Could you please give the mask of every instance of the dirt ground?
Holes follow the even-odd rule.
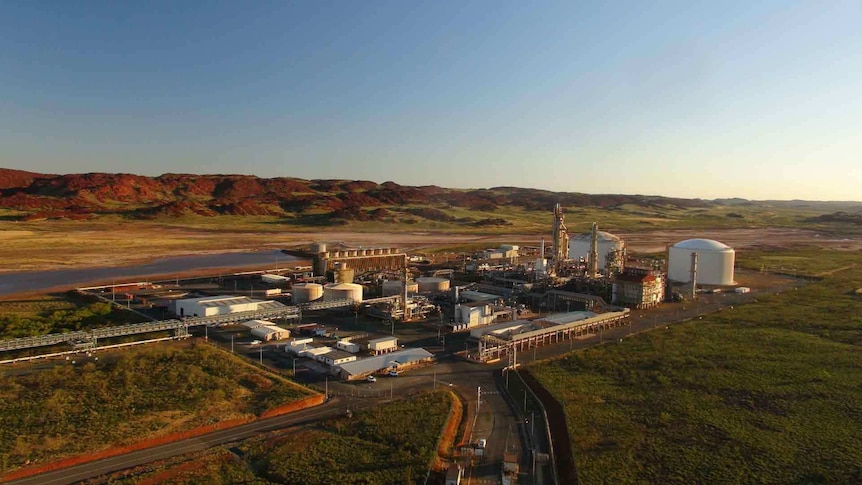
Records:
[[[107,266],[125,266],[144,263],[164,257],[266,250],[305,246],[317,241],[354,246],[396,246],[419,250],[442,246],[485,244],[489,247],[504,243],[538,246],[543,238],[550,245],[551,235],[523,234],[453,234],[442,232],[328,232],[312,233],[284,232],[212,231],[175,227],[150,227],[125,224],[117,227],[106,226],[96,230],[76,230],[72,227],[59,231],[31,231],[0,228],[0,273]],[[680,230],[660,230],[644,232],[617,232],[626,242],[631,253],[652,253],[665,251],[665,246],[685,239],[699,237],[719,240],[737,249],[756,248],[782,248],[798,246],[816,246],[847,250],[862,250],[862,236],[838,237],[809,230],[785,228],[756,228],[752,229]]]

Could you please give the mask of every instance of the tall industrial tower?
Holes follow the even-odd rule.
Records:
[[[591,235],[591,243],[588,258],[588,277],[595,278],[599,276],[598,267],[598,225],[595,221],[592,226]]]
[[[554,267],[558,267],[563,260],[567,259],[568,254],[569,237],[567,229],[565,225],[562,208],[558,202],[554,209],[553,244],[553,263]]]

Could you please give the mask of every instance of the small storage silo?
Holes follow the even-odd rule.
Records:
[[[295,304],[304,303],[317,300],[323,297],[323,286],[315,283],[299,283],[292,286],[292,302]]]

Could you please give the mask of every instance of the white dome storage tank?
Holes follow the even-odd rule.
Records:
[[[688,239],[675,244],[669,248],[668,276],[671,281],[686,283],[691,281],[691,253],[697,253],[697,283],[705,285],[734,285],[734,273],[735,251],[730,247],[718,241],[707,239]]]
[[[292,302],[295,304],[304,303],[320,299],[323,295],[323,286],[315,283],[299,283],[292,286]]]
[[[450,286],[450,282],[448,279],[436,277],[422,277],[417,279],[419,293],[445,292],[449,290]]]
[[[624,249],[624,243],[619,237],[607,232],[601,231],[597,231],[597,238],[598,268],[600,272],[607,268],[608,260],[608,254],[614,251],[620,251]],[[592,232],[587,232],[571,237],[569,244],[569,258],[575,260],[582,259],[587,260],[589,257],[592,239]]]
[[[339,283],[324,286],[324,300],[328,301],[346,299],[350,299],[356,302],[361,302],[363,299],[363,288],[361,285],[352,283]]]

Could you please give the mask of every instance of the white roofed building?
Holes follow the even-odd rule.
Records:
[[[281,303],[276,301],[262,300],[256,300],[243,296],[235,296],[227,295],[225,296],[214,296],[176,300],[176,313],[181,317],[198,317],[222,315],[244,312],[248,312],[283,308],[286,306]]]

